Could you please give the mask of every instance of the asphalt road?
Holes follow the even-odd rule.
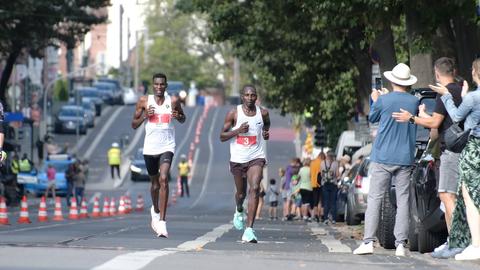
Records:
[[[412,253],[406,258],[394,257],[394,251],[377,248],[374,256],[355,256],[350,253],[359,243],[358,236],[350,232],[361,230],[338,223],[334,226],[319,225],[315,223],[272,221],[265,218],[256,222],[255,229],[260,242],[256,244],[244,244],[240,242],[242,232],[234,229],[231,223],[234,209],[234,190],[233,181],[228,169],[229,152],[228,143],[219,142],[219,135],[228,107],[211,108],[205,115],[199,143],[195,147],[195,171],[191,183],[191,197],[172,199],[167,212],[168,239],[155,237],[150,227],[148,182],[130,182],[128,171],[129,158],[143,143],[143,128],[134,131],[130,128],[133,106],[108,108],[97,121],[96,127],[76,142],[75,135],[61,135],[56,138],[78,146],[78,156],[90,159],[90,177],[87,187],[87,196],[116,197],[129,193],[134,201],[139,194],[146,198],[146,211],[121,216],[42,223],[37,222],[38,199],[30,198],[30,218],[33,224],[16,224],[19,208],[9,209],[10,226],[0,226],[0,269],[207,269],[311,269],[315,268],[324,269],[480,269],[478,261],[462,263],[451,260],[435,260],[426,254]],[[294,154],[293,136],[288,119],[272,111],[271,140],[267,143],[268,163],[267,178],[277,178],[277,168],[285,165]],[[204,112],[204,107],[186,108],[187,123],[176,125],[177,157],[190,151],[191,142],[195,140],[195,129]],[[124,148],[121,179],[111,179],[106,160],[106,153],[111,144],[125,134],[129,136],[131,144]],[[48,214],[52,217],[53,205],[49,205]],[[170,187],[172,192],[175,186],[172,182]],[[64,207],[64,216],[68,215]]]

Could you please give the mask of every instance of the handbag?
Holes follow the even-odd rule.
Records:
[[[454,123],[445,131],[444,135],[444,139],[446,147],[446,149],[450,151],[455,153],[459,153],[463,150],[467,143],[469,138],[471,129],[465,130],[464,129],[460,127],[459,123]]]

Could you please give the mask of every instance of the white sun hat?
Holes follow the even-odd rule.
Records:
[[[395,66],[392,71],[388,71],[384,72],[384,76],[390,81],[398,85],[405,86],[410,86],[416,83],[417,82],[417,78],[413,75],[411,75],[410,70],[410,69],[406,64],[402,63],[400,63]]]

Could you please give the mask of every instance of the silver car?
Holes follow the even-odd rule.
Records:
[[[369,189],[371,176],[369,172],[370,163],[370,159],[366,157],[358,164],[353,166],[351,170],[351,174],[348,181],[347,181],[349,185],[347,197],[347,201],[345,205],[345,209],[344,218],[347,225],[359,225],[364,218],[367,206],[367,200]]]

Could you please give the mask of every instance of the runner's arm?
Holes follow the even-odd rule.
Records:
[[[224,121],[224,123],[220,137],[221,142],[224,142],[236,136],[241,133],[241,128],[235,130],[231,130],[236,120],[236,109],[229,111]]]
[[[269,131],[271,123],[270,120],[268,110],[264,109],[261,109],[262,116],[264,124],[263,128],[262,135],[265,141],[269,139]]]
[[[141,96],[137,102],[133,117],[131,125],[133,129],[136,129],[143,123],[146,118],[147,120],[147,115],[144,115],[146,100],[147,96]]]
[[[181,106],[180,100],[175,96],[173,97],[172,98],[172,117],[181,123],[184,123],[186,119],[186,117]]]

